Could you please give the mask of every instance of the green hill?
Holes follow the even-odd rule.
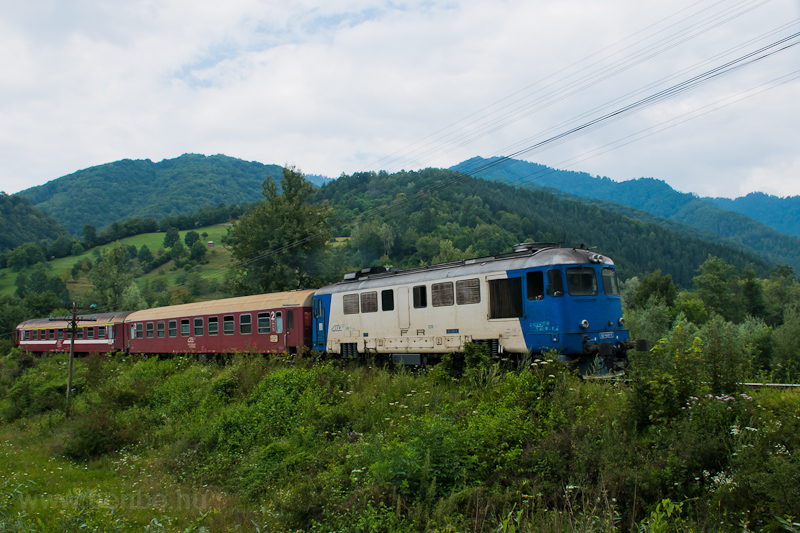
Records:
[[[55,241],[59,237],[68,235],[67,230],[57,222],[32,205],[28,199],[16,195],[10,196],[0,192],[0,253],[10,250],[28,242]]]
[[[617,183],[606,177],[594,177],[585,173],[559,170],[533,163],[514,160],[501,163],[500,158],[485,159],[473,158],[451,168],[481,178],[526,188],[553,188],[573,199],[580,197],[602,200],[604,207],[644,221],[656,223],[684,234],[697,234],[688,230],[687,226],[743,246],[767,257],[772,261],[791,265],[796,269],[800,268],[800,238],[782,233],[741,213],[731,211],[708,200],[699,198],[692,194],[677,192],[663,181],[650,178],[643,178]],[[669,224],[652,216],[668,220],[681,225]],[[775,213],[785,213],[782,209],[775,208]],[[794,207],[786,203],[787,208],[791,211]]]
[[[222,155],[206,156],[198,154],[186,154],[177,158],[154,163],[149,160],[123,160],[85,169],[18,193],[35,206],[59,221],[73,234],[79,234],[86,223],[101,228],[113,222],[131,218],[161,218],[197,211],[204,207],[255,201],[261,199],[261,184],[266,177],[273,176],[279,183],[282,176],[282,167],[246,161]],[[311,175],[310,180],[318,185],[327,179]]]

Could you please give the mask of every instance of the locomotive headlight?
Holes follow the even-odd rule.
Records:
[[[620,327],[624,327],[625,323],[625,321],[624,317],[620,317],[618,321],[619,328]]]
[[[587,319],[586,321],[585,319],[580,322],[580,328],[582,329],[586,329],[589,327],[589,323]]]

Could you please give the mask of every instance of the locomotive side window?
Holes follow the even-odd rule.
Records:
[[[159,321],[156,325],[157,337],[160,338],[164,338],[165,336],[165,324],[163,321]]]
[[[223,334],[227,335],[231,335],[235,333],[234,315],[224,315],[223,318]]]
[[[394,301],[393,290],[389,289],[390,290],[383,290],[381,293],[381,299],[382,311],[390,311],[394,310]]]
[[[509,278],[507,279],[489,280],[490,298],[490,319],[510,318],[514,318],[523,316],[522,295],[522,278]]]
[[[218,317],[208,317],[208,335],[218,335],[219,329]]]
[[[542,300],[544,296],[544,276],[542,271],[527,272],[527,296],[528,300]]]
[[[266,313],[259,313],[257,316],[257,326],[259,334],[269,334],[271,330],[270,315]]]
[[[282,312],[279,311],[275,313],[275,333],[282,333],[283,331],[283,319]],[[357,297],[359,296],[355,295],[357,299]]]
[[[596,274],[593,268],[587,267],[573,267],[567,269],[567,287],[570,295],[575,296],[596,296],[598,292]]]
[[[458,305],[462,305],[480,303],[480,286],[479,279],[470,279],[456,282],[456,301]]]
[[[559,297],[563,296],[564,294],[563,280],[561,275],[561,271],[556,269],[552,269],[547,272],[547,283],[548,281],[547,294],[548,296]]]
[[[168,331],[169,337],[177,337],[177,321],[175,320],[170,320],[168,323]]]
[[[181,319],[181,335],[182,337],[186,337],[190,336],[190,323],[189,319]]]
[[[343,296],[343,311],[346,315],[359,313],[359,294],[349,294]]]
[[[604,290],[604,294],[611,296],[619,296],[619,285],[617,276],[615,270],[611,268],[606,267],[602,269],[602,278]]]
[[[197,317],[199,318],[194,318],[194,336],[203,336],[204,332],[204,320],[205,319]]]
[[[250,314],[241,314],[239,317],[239,324],[240,334],[252,334],[252,318]]]
[[[324,308],[323,303],[321,299],[317,299],[319,300],[316,300],[316,317],[323,317],[324,315]]]
[[[366,292],[361,294],[361,312],[364,313],[378,312],[377,292],[373,291],[374,292]]]
[[[450,306],[454,305],[454,291],[452,282],[447,282],[443,283],[433,284],[431,287],[432,305],[435,307],[446,306]]]
[[[152,322],[148,322],[147,324],[146,322],[146,337],[149,338],[154,338],[154,325]]]
[[[413,287],[413,308],[423,308],[427,307],[427,287],[423,285]]]

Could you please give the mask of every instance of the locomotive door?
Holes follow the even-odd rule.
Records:
[[[409,292],[407,287],[402,287],[397,289],[398,303],[397,307],[398,315],[398,324],[401,330],[408,330],[410,325]]]

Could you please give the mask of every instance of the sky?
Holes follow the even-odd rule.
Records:
[[[798,36],[751,56],[749,63],[734,61],[800,32],[800,0],[592,0],[400,0],[384,2],[369,0],[214,0],[35,0],[2,3],[0,27],[0,190],[11,194],[88,167],[127,158],[160,161],[188,153],[221,154],[267,164],[294,165],[305,173],[335,177],[353,172],[448,167],[469,158],[512,155],[532,162],[623,180],[652,176],[683,192],[732,198],[756,191],[781,196],[800,195],[800,45]],[[707,72],[720,74],[697,86],[679,85]],[[669,89],[646,107],[636,103]]]

